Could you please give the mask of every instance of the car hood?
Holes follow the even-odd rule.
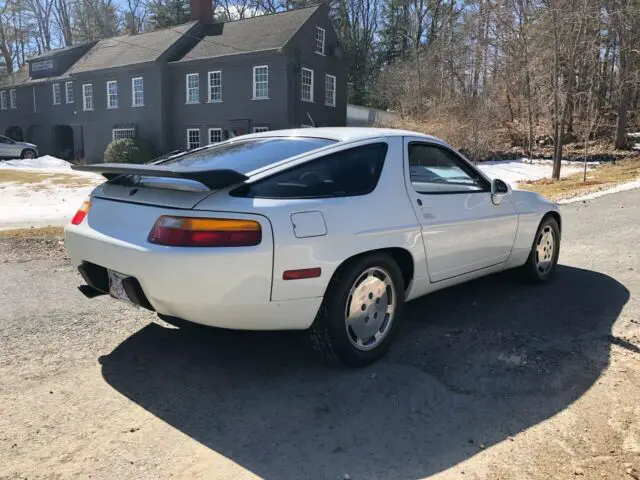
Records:
[[[30,147],[36,148],[38,147],[34,144],[26,142],[20,142],[16,141],[15,144],[19,146]]]

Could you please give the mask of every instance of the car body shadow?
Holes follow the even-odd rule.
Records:
[[[169,424],[263,478],[338,478],[347,473],[353,478],[418,478],[447,469],[488,447],[522,431],[565,409],[592,386],[609,362],[611,328],[630,295],[626,288],[608,275],[560,265],[554,285],[531,287],[521,285],[507,272],[429,295],[407,305],[405,323],[389,355],[378,363],[360,371],[325,366],[309,351],[302,332],[235,332],[204,328],[166,328],[154,322],[130,337],[101,359],[103,377],[112,387]]]

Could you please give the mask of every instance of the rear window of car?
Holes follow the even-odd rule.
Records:
[[[232,196],[262,198],[287,199],[345,197],[365,195],[374,190],[380,177],[388,147],[387,143],[375,143],[348,149],[321,157],[298,166],[293,167],[250,185],[245,185],[232,192]]]
[[[268,138],[250,139],[217,145],[196,150],[160,163],[164,166],[175,166],[192,169],[230,169],[243,174],[259,169],[289,158],[335,143],[335,140],[316,138]]]

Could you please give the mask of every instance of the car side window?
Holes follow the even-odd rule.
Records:
[[[488,183],[461,159],[450,150],[431,144],[412,142],[408,148],[408,154],[410,177],[412,185],[416,192],[423,194],[443,194],[485,192],[489,189]]]
[[[343,197],[365,195],[373,191],[378,183],[388,148],[387,143],[376,143],[357,147],[324,156],[299,166],[295,167],[234,191],[232,195],[245,197],[286,199]]]
[[[0,143],[7,144],[9,144],[14,143],[11,140],[5,137],[0,136]]]

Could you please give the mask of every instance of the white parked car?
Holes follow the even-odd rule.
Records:
[[[110,180],[96,188],[66,229],[66,248],[87,284],[80,288],[89,298],[103,293],[153,310],[164,318],[176,318],[206,325],[235,329],[262,330],[308,329],[314,345],[324,354],[352,366],[364,366],[386,353],[400,326],[405,302],[442,288],[517,266],[531,280],[544,283],[553,279],[560,247],[561,219],[557,205],[532,192],[514,191],[503,181],[489,179],[449,145],[436,138],[408,131],[356,128],[319,128],[279,131],[248,135],[187,152],[152,165],[104,164],[72,168],[102,173]]]

